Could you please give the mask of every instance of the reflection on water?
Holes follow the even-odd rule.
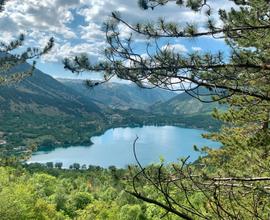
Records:
[[[139,138],[136,147],[139,160],[143,165],[158,162],[161,155],[168,162],[178,161],[176,159],[190,156],[190,160],[195,160],[199,155],[199,153],[193,150],[193,145],[202,146],[207,146],[215,148],[219,146],[219,144],[202,138],[201,135],[204,131],[195,129],[189,129],[170,126],[164,126],[160,127],[154,126],[145,126],[138,128],[120,128],[110,129],[100,136],[92,137],[91,140],[94,144],[90,146],[73,146],[66,148],[57,148],[50,151],[41,151],[35,152],[29,162],[36,162],[45,163],[50,161],[55,162],[62,162],[64,167],[68,167],[75,162],[77,163],[89,165],[98,165],[103,167],[107,167],[114,164],[117,167],[124,167],[129,164],[136,164],[132,150],[132,145],[137,135]]]

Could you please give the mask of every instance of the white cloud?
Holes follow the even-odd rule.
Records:
[[[194,51],[201,51],[203,49],[199,47],[192,47],[191,49]]]
[[[105,39],[104,34],[101,29],[103,23],[113,11],[120,11],[123,18],[127,21],[132,24],[145,21],[154,21],[160,17],[168,21],[172,21],[181,24],[185,24],[189,22],[197,23],[207,21],[203,13],[196,13],[184,7],[180,7],[176,6],[175,2],[170,3],[164,7],[159,7],[154,10],[150,10],[144,11],[138,8],[137,0],[128,1],[126,0],[22,0],[13,0],[7,2],[5,11],[0,14],[0,25],[1,29],[0,40],[8,41],[20,33],[27,33],[28,39],[27,46],[44,44],[45,40],[52,36],[56,38],[56,45],[52,52],[44,57],[51,61],[55,61],[60,60],[66,56],[70,56],[79,53],[87,53],[96,60],[100,57],[101,52],[105,46]],[[214,10],[222,7],[228,9],[234,4],[232,3],[224,5],[222,0],[210,0],[210,4],[213,6]],[[187,52],[186,47],[180,43],[168,46],[176,52]],[[130,30],[126,27],[120,24],[121,36],[122,38],[129,36]],[[144,42],[141,35],[136,35],[135,40],[142,43]],[[214,16],[217,17],[217,10]],[[204,27],[198,26],[202,29]]]
[[[86,26],[80,26],[80,33],[81,39],[85,40],[89,42],[104,41],[105,41],[104,33],[101,29],[101,26],[97,24],[93,23],[90,23]]]
[[[180,44],[168,44],[163,46],[162,45],[161,50],[169,50],[175,53],[186,53],[188,51],[186,47],[184,45]]]
[[[73,38],[77,35],[66,25],[74,19],[73,15],[70,10],[74,7],[79,4],[79,0],[64,1],[62,0],[45,0],[41,1],[37,0],[28,0],[24,1],[18,0],[13,1],[8,1],[6,5],[6,10],[0,14],[0,20],[6,20],[6,24],[10,28],[8,31],[14,34],[24,31],[28,31],[30,32],[36,30],[50,34],[61,34],[63,38]]]
[[[47,54],[42,57],[43,61],[57,62],[58,61],[63,59],[64,58],[68,57],[72,57],[76,55],[83,54],[87,53],[88,56],[92,62],[96,62],[100,59],[102,51],[100,48],[104,47],[103,43],[99,43],[94,44],[84,43],[73,46],[69,43],[61,44],[56,43],[52,50]]]

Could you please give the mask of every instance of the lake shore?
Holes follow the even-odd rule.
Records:
[[[160,127],[165,126],[173,126],[181,128],[199,129],[207,131],[212,131],[216,129],[212,127],[210,127],[198,126],[194,125],[176,122],[169,123],[157,122],[155,123],[147,123],[143,124],[139,123],[121,123],[108,126],[107,126],[102,129],[98,131],[92,132],[88,139],[85,139],[81,141],[75,140],[76,141],[71,140],[67,143],[55,142],[54,143],[52,139],[50,144],[48,144],[40,143],[38,147],[37,146],[37,150],[43,150],[45,146],[45,148],[49,148],[52,150],[60,147],[67,148],[71,146],[89,146],[93,144],[91,140],[92,137],[97,136],[104,134],[107,130],[117,128],[126,128],[128,127],[133,128],[147,126],[156,126]]]
[[[136,136],[140,137],[137,143],[138,156],[144,166],[150,163],[155,163],[160,161],[160,156],[164,157],[166,161],[170,162],[177,161],[177,158],[191,156],[191,160],[195,161],[201,153],[193,151],[193,145],[202,146],[218,147],[217,143],[212,142],[206,139],[202,138],[201,134],[205,132],[205,130],[201,130],[189,128],[182,128],[174,126],[145,126],[139,127],[111,128],[104,133],[98,136],[93,136],[91,139],[92,145],[77,145],[66,147],[61,147],[55,148],[45,147],[34,153],[32,157],[28,162],[36,163],[59,162],[63,162],[65,169],[74,163],[106,167],[115,166],[119,168],[123,168],[129,164],[136,164],[132,150],[132,146]]]

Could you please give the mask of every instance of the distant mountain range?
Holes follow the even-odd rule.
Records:
[[[56,79],[60,82],[81,94],[89,99],[89,100],[94,102],[101,107],[109,107],[113,109],[120,109],[124,110],[129,109],[138,109],[145,110],[155,103],[159,103],[167,101],[177,95],[176,93],[160,89],[144,89],[140,88],[134,84],[127,84],[112,82],[108,82],[92,88],[86,86],[83,80],[65,79]]]

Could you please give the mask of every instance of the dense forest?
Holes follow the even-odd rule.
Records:
[[[25,167],[20,165],[17,167],[0,167],[1,178],[0,183],[1,187],[0,198],[1,202],[0,211],[1,219],[5,220],[12,219],[101,219],[133,219],[151,219],[155,212],[162,212],[159,209],[143,204],[135,199],[123,191],[127,182],[128,170],[118,170],[113,167],[109,169],[105,169],[98,167],[92,167],[82,170],[63,170],[44,165],[33,164]]]
[[[99,127],[98,133],[108,122],[112,123],[108,127],[128,125],[159,124],[177,123],[192,127],[194,121],[216,129],[203,137],[219,142],[222,146],[218,149],[194,147],[194,149],[205,154],[194,162],[189,162],[188,158],[183,158],[176,163],[167,164],[161,159],[160,163],[143,167],[137,157],[136,151],[137,137],[133,144],[133,152],[137,165],[119,169],[113,166],[107,169],[93,166],[85,167],[75,163],[68,169],[62,169],[62,163],[25,164],[20,157],[1,146],[1,156],[8,152],[12,157],[1,158],[0,177],[0,219],[115,219],[188,219],[269,219],[270,192],[269,187],[270,175],[269,171],[270,155],[270,67],[269,63],[270,5],[267,0],[238,0],[230,1],[234,5],[229,9],[219,9],[217,14],[213,14],[214,3],[207,0],[178,1],[162,0],[138,0],[139,7],[145,11],[154,11],[172,4],[195,13],[203,13],[206,19],[204,27],[189,23],[180,23],[168,22],[162,18],[155,22],[131,24],[123,18],[119,12],[112,12],[111,16],[104,25],[103,29],[108,47],[103,51],[106,59],[94,64],[86,54],[64,59],[64,68],[76,74],[101,72],[104,81],[86,81],[87,86],[91,87],[108,82],[112,78],[128,80],[145,89],[160,88],[171,91],[184,92],[198,100],[181,104],[174,98],[162,104],[153,105],[149,111],[138,109],[101,111],[100,106],[90,102],[86,105],[82,104],[84,99],[65,94],[63,89],[57,105],[49,109],[47,103],[57,99],[59,94],[54,91],[47,95],[48,90],[39,87],[36,94],[31,91],[32,97],[41,105],[31,110],[33,114],[38,112],[58,114],[60,128],[67,113],[76,117],[83,115],[81,123],[74,125],[78,130],[73,133],[73,124],[69,127],[64,126],[68,131],[64,135],[80,136],[80,132],[94,132],[95,128]],[[20,54],[24,36],[16,40],[0,44],[0,86],[11,85],[32,77],[36,65],[35,61],[24,70],[18,67],[48,54],[54,46],[54,40],[50,39],[44,48],[29,48]],[[202,37],[223,40],[229,50],[214,52],[197,51],[183,54],[172,49],[169,43],[163,50],[159,44],[161,39],[197,39]],[[138,53],[134,37],[139,36],[144,39],[153,39],[155,48],[150,50],[150,44],[145,44],[145,54]],[[226,107],[213,109],[212,117],[221,122],[208,124],[210,114],[207,107],[201,107],[200,102],[207,104],[216,102]],[[183,117],[177,116],[181,110],[186,111],[187,103],[192,104],[191,115]],[[86,117],[96,119],[95,126],[83,127]],[[29,138],[40,138],[39,133],[45,134],[41,127],[37,134],[26,132]],[[133,32],[128,37],[120,34],[123,26]],[[37,95],[42,91],[47,101],[45,107]],[[58,104],[65,99],[79,108]],[[200,107],[199,114],[194,114],[194,104]],[[2,14],[6,1],[0,1]],[[48,126],[46,131],[57,132]],[[35,149],[31,142],[29,147],[30,151]],[[66,138],[59,133],[54,137]],[[159,115],[152,115],[151,111],[157,111]],[[2,122],[7,127],[13,125]],[[27,127],[19,123],[15,126]],[[0,112],[3,118],[4,108]],[[14,50],[19,54],[13,55]],[[22,88],[23,93],[28,89]]]

